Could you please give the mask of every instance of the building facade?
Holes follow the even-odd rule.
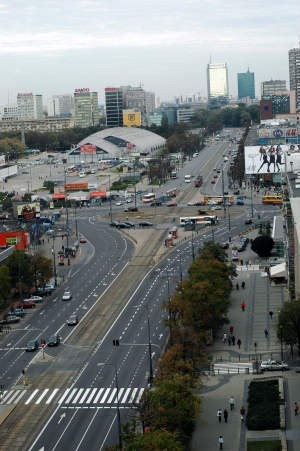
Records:
[[[296,103],[296,109],[300,109],[300,47],[289,50],[289,70],[290,90],[291,90],[295,91]]]
[[[255,85],[254,72],[250,72],[248,68],[248,71],[244,73],[238,73],[237,75],[238,89],[238,98],[240,99],[249,97],[250,99],[254,99],[255,97]]]
[[[274,95],[279,91],[287,91],[286,82],[286,80],[268,80],[270,81],[265,81],[261,83],[261,98],[268,97]]]
[[[74,115],[74,99],[73,95],[69,94],[66,94],[62,95],[54,95],[48,102],[48,116],[51,117],[70,117]]]
[[[120,88],[112,87],[106,87],[105,90],[105,97],[106,119],[106,123],[107,127],[123,127],[123,93]]]
[[[75,118],[75,126],[81,128],[85,128],[98,125],[100,118],[98,102],[98,92],[92,92],[87,88],[81,88],[75,89],[74,96]]]
[[[0,132],[19,131],[17,132],[28,131],[37,131],[42,133],[49,132],[54,132],[69,128],[74,128],[74,118],[41,118],[43,119],[20,120],[0,121]]]
[[[229,97],[228,78],[228,71],[227,64],[223,63],[215,64],[209,63],[207,66],[207,81],[208,101],[210,102],[215,100],[219,100],[222,104],[227,102]]]
[[[0,107],[0,119],[1,121],[5,121],[18,120],[19,116],[19,112],[18,107],[17,105],[5,105]]]
[[[31,93],[18,93],[17,97],[18,115],[20,120],[34,119],[38,119],[43,118],[43,104],[42,95],[35,95]]]

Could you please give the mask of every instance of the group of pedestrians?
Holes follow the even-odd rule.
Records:
[[[217,414],[218,422],[221,423],[222,421],[222,416],[224,419],[224,423],[228,423],[229,414],[227,409],[225,408],[222,412],[222,409],[218,409]],[[229,407],[231,412],[234,411],[235,407],[235,400],[233,396],[232,395],[229,399]],[[223,436],[219,434],[218,442],[220,451],[221,450],[223,450],[224,440]],[[241,422],[244,422],[246,410],[245,410],[244,406],[241,406],[240,411]],[[296,412],[295,415],[297,415]]]
[[[233,333],[234,331],[234,327],[232,324],[229,328],[229,334],[228,334],[225,332],[224,332],[222,341],[223,341],[224,345],[226,343],[228,343],[228,345],[233,345],[233,347],[236,343],[239,348],[240,349],[242,343],[240,338],[236,342],[236,339]]]

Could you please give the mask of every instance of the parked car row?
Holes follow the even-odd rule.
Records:
[[[239,253],[240,252],[241,252],[245,250],[249,242],[249,238],[247,237],[242,237],[240,240],[240,242],[237,249]]]
[[[153,225],[153,223],[149,221],[141,221],[138,223],[137,224],[132,222],[128,220],[124,221],[112,221],[110,224],[111,227],[115,227],[120,229],[123,228],[133,228],[137,226],[140,227],[152,227]]]

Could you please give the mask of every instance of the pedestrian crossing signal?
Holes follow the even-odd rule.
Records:
[[[119,340],[118,339],[114,339],[113,342],[113,346],[119,346]]]

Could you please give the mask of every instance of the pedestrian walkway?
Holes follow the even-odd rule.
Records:
[[[211,350],[211,361],[224,368],[228,362],[228,368],[236,366],[236,362],[256,362],[254,360],[281,359],[281,353],[285,354],[285,350],[277,337],[276,326],[279,312],[285,299],[286,293],[285,289],[279,286],[272,286],[265,274],[257,270],[238,272],[238,276],[234,283],[238,282],[241,288],[241,282],[245,281],[245,289],[233,290],[231,298],[231,307],[229,313],[229,323],[220,333]],[[201,444],[205,443],[205,449],[215,450],[219,449],[218,439],[221,434],[224,440],[224,450],[237,451],[246,451],[246,438],[247,428],[241,420],[240,409],[243,405],[247,409],[247,393],[249,381],[256,377],[264,377],[256,374],[247,374],[243,371],[238,373],[229,370],[213,374],[208,372],[202,376],[203,386],[201,390],[201,417],[198,423],[191,442],[191,451],[198,451]],[[288,432],[288,436],[300,442],[300,434],[296,426],[295,416],[291,422],[292,428]],[[292,378],[292,386],[288,389],[293,401],[299,401],[295,384],[299,387],[298,379]],[[226,424],[223,415],[220,424],[217,415],[218,409],[229,411],[228,420]],[[235,408],[232,412],[229,408],[229,399],[232,395],[235,399]],[[227,339],[234,335],[234,345]],[[241,302],[245,302],[245,312],[241,308]],[[293,451],[300,450],[294,443]],[[240,346],[236,345],[240,339]],[[264,330],[268,331],[267,337]]]

